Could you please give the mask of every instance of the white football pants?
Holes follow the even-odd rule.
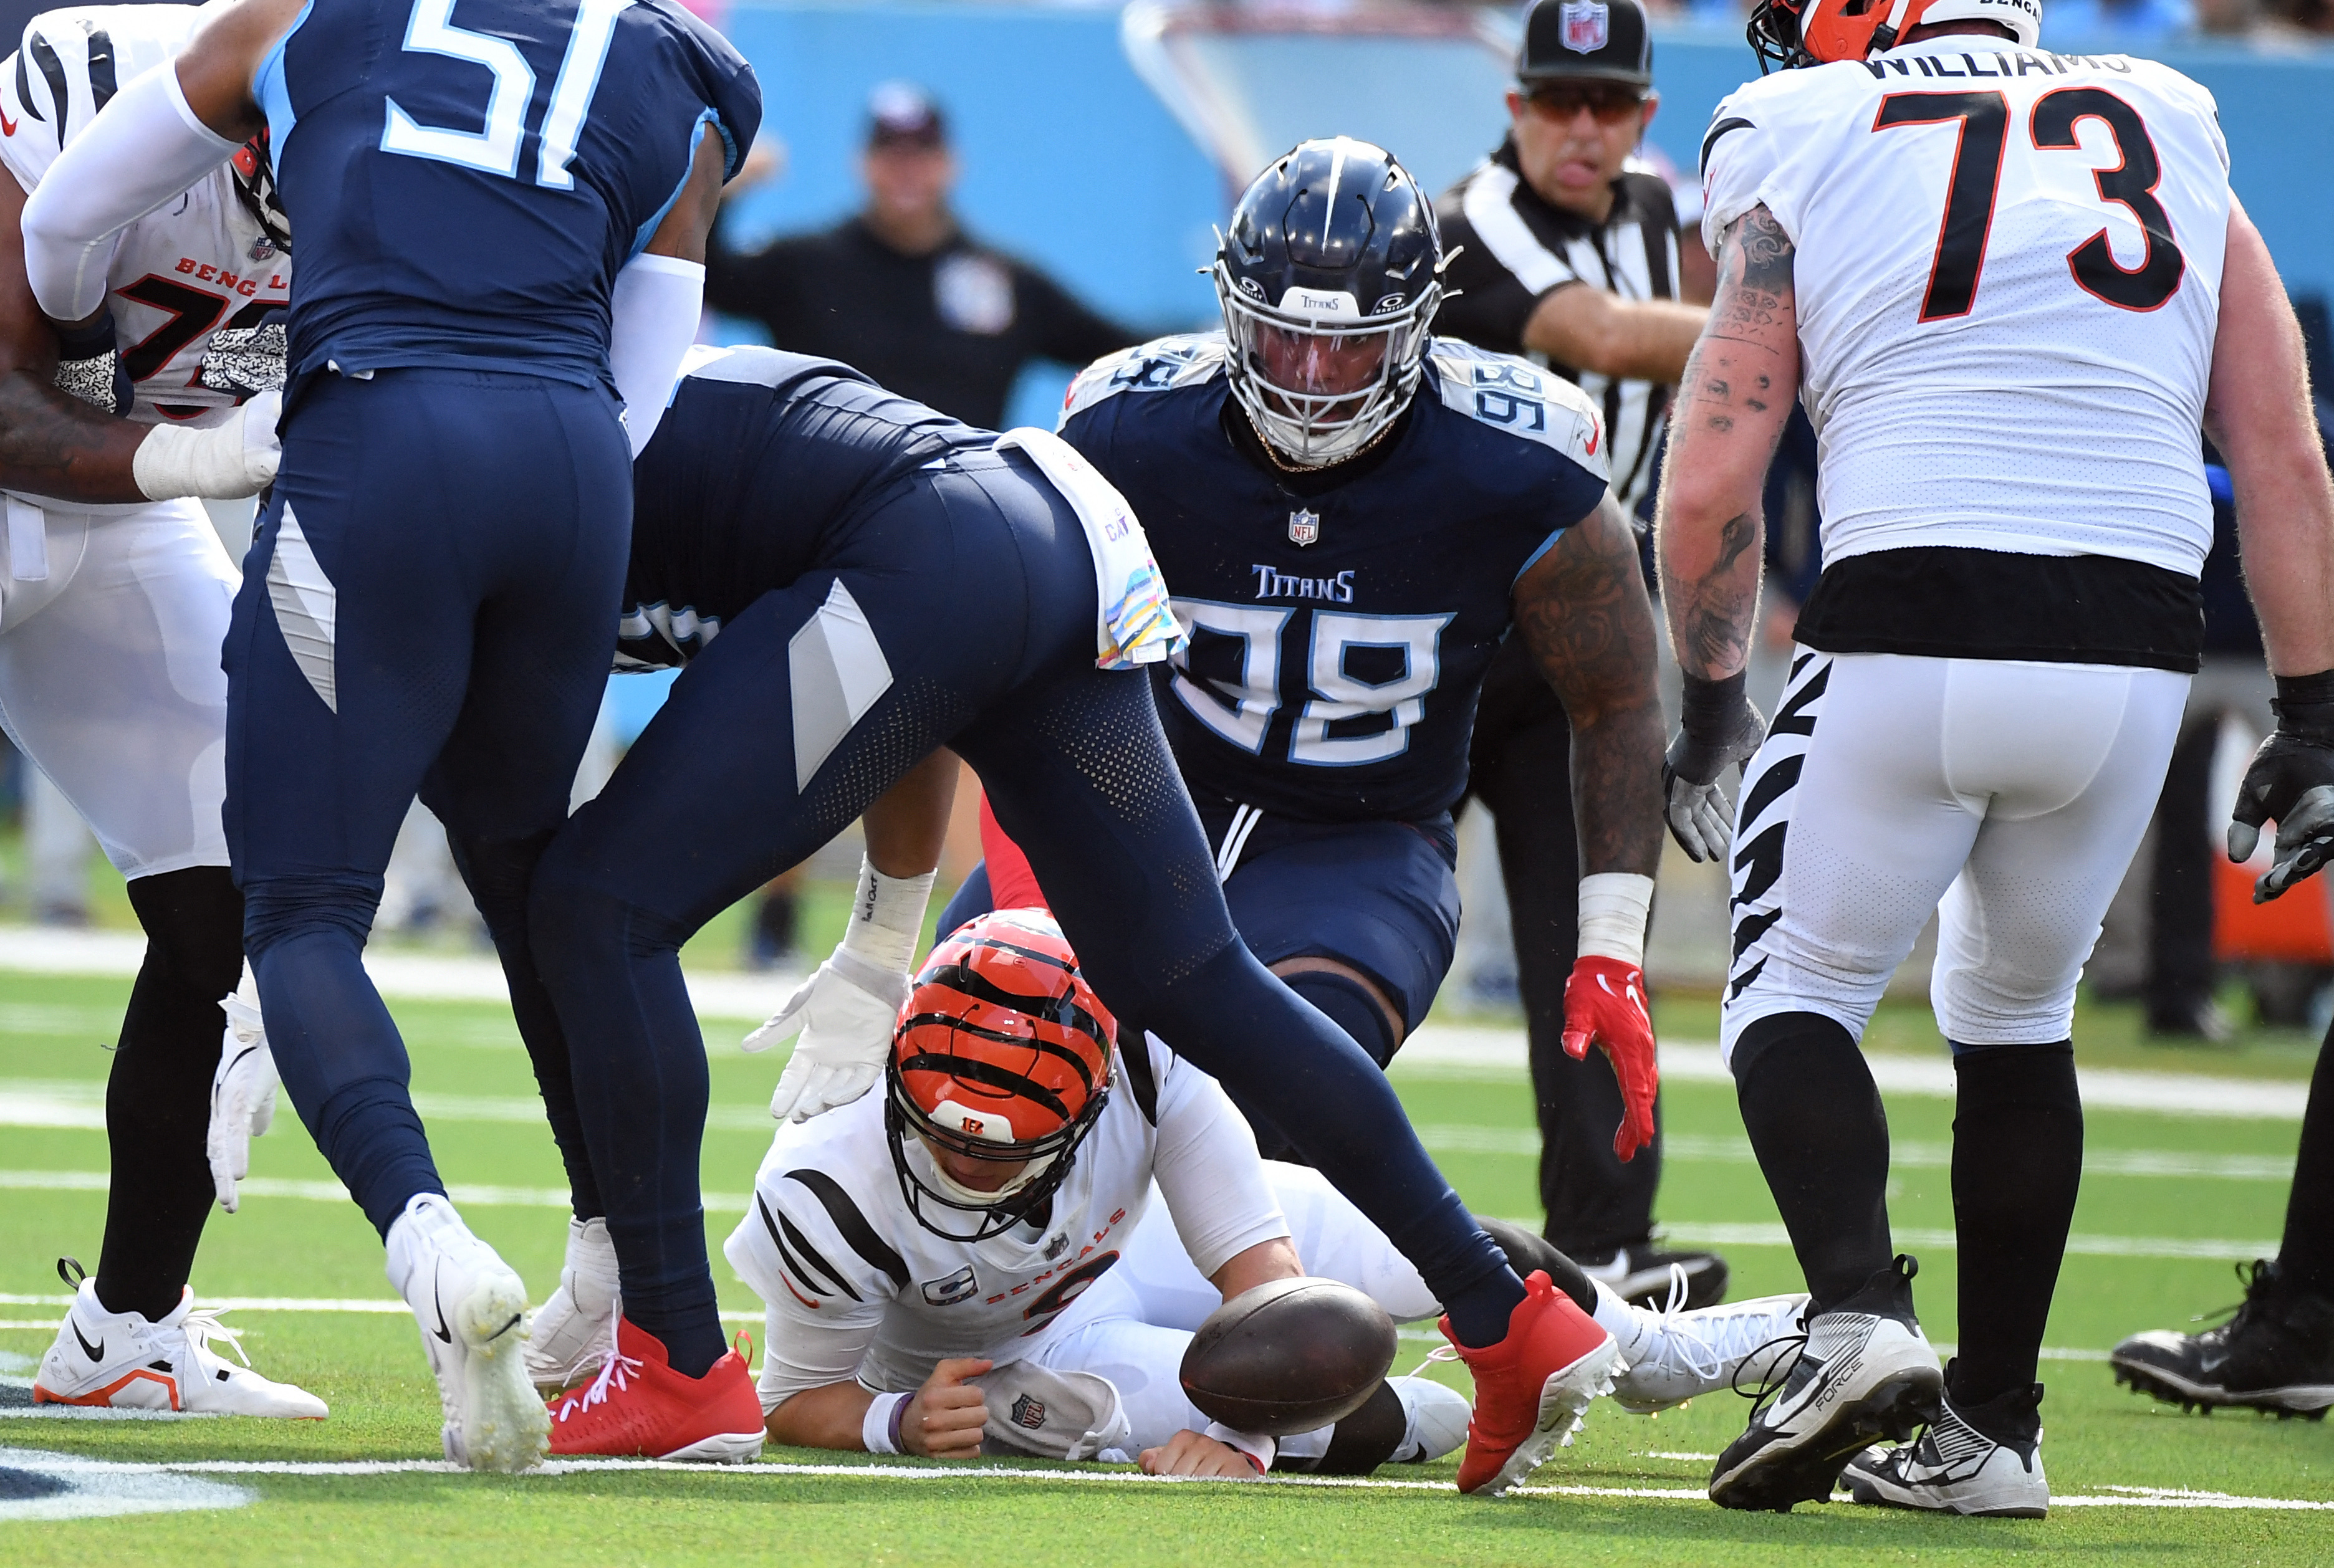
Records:
[[[227,689],[220,657],[238,576],[199,502],[184,500],[95,512],[7,496],[0,548],[0,726],[85,818],[111,862],[129,879],[228,861],[221,820]]]
[[[1191,1404],[1180,1382],[1181,1361],[1195,1331],[1222,1302],[1221,1294],[1197,1270],[1181,1244],[1164,1200],[1156,1192],[1118,1265],[1095,1282],[1070,1308],[1068,1323],[1037,1359],[1056,1371],[1080,1371],[1107,1378],[1117,1389],[1132,1427],[1133,1451],[1165,1444],[1179,1430],[1205,1431],[1210,1419]],[[1311,1169],[1268,1161],[1265,1166],[1306,1273],[1347,1284],[1377,1300],[1398,1323],[1433,1316],[1442,1310],[1416,1272],[1376,1227]],[[1327,1449],[1330,1428],[1282,1438],[1279,1450],[1294,1457],[1316,1457]]]
[[[1963,1046],[2051,1043],[2070,1037],[2075,989],[2107,907],[2155,810],[2182,715],[2188,676],[2142,668],[1863,654],[1833,655],[1801,649],[1764,743],[1742,784],[1731,851],[1733,952],[1722,1014],[1722,1046],[1729,1056],[1747,1024],[1769,1015],[1809,1012],[1836,1020],[1857,1038],[1933,909],[1941,918],[1930,998],[1942,1033]]]

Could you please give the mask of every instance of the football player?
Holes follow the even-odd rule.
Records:
[[[111,1190],[96,1275],[59,1264],[76,1297],[34,1380],[34,1401],[206,1413],[323,1417],[323,1402],[213,1352],[235,1339],[190,1294],[187,1282],[215,1188],[206,1168],[205,1111],[227,1029],[220,1005],[242,972],[242,910],[219,819],[227,693],[218,661],[236,578],[198,498],[251,496],[274,475],[275,396],[230,361],[267,333],[259,318],[284,306],[291,281],[290,232],[256,148],[189,181],[178,201],[128,227],[103,266],[109,305],[83,332],[55,333],[34,303],[16,237],[23,204],[123,82],[167,59],[197,19],[192,8],[127,5],[53,10],[32,20],[0,77],[0,485],[7,488],[0,558],[0,721],[89,822],[118,870],[149,943],[111,1068],[107,1103]]]
[[[1400,1321],[1436,1316],[1434,1297],[1383,1236],[1312,1171],[1259,1161],[1251,1130],[1219,1087],[1159,1042],[1118,1027],[1043,909],[1018,907],[979,917],[935,948],[903,1008],[881,1092],[779,1131],[756,1180],[755,1207],[728,1237],[726,1255],[769,1305],[760,1396],[772,1438],[791,1445],[960,1458],[1001,1451],[1141,1463],[1150,1472],[1246,1478],[1275,1467],[1342,1475],[1440,1457],[1464,1437],[1465,1401],[1441,1383],[1397,1377],[1336,1427],[1275,1439],[1211,1423],[1191,1405],[1177,1374],[1193,1331],[1218,1304],[1259,1284],[1311,1272],[1364,1289]],[[1753,1351],[1789,1332],[1805,1299],[1792,1296],[1666,1316],[1625,1303],[1538,1237],[1488,1221],[1518,1268],[1544,1269],[1616,1336],[1628,1364],[1613,1393],[1628,1409],[1658,1409],[1726,1384]],[[588,1388],[554,1404],[560,1413],[591,1400]]]
[[[479,1468],[536,1463],[548,1429],[523,1368],[525,1287],[449,1205],[410,1095],[404,1047],[360,958],[396,831],[417,791],[446,823],[525,1015],[546,1007],[527,953],[525,903],[534,861],[560,822],[604,684],[630,517],[629,457],[651,431],[698,319],[704,243],[722,183],[758,128],[759,86],[735,50],[678,7],[537,0],[466,0],[458,23],[441,0],[241,0],[207,11],[175,61],[128,81],[54,165],[23,212],[28,280],[46,315],[79,332],[105,303],[105,268],[124,227],[209,174],[265,130],[284,205],[300,219],[302,266],[290,313],[282,457],[227,632],[227,832],[246,903],[245,940],[284,1086],[337,1174],[386,1239],[391,1278],[413,1309],[441,1392],[448,1457]]]
[[[2334,499],[2310,416],[2299,331],[2264,245],[2228,188],[2227,153],[2209,93],[2148,60],[2039,53],[2032,0],[1770,0],[1753,14],[1752,43],[1792,69],[1745,86],[1722,105],[1705,139],[1706,237],[1721,257],[1721,289],[1680,394],[1658,521],[1665,610],[1685,678],[1684,726],[1670,754],[1672,826],[1698,857],[1729,852],[1729,822],[1706,788],[1730,764],[1749,761],[1731,841],[1733,963],[1721,1024],[1746,1124],[1814,1296],[1803,1354],[1716,1465],[1710,1495],[1726,1506],[1775,1509],[1828,1496],[1842,1469],[1859,1500],[1957,1513],[2039,1516],[2048,1509],[2036,1361],[2079,1182],[2083,1127],[2069,1033],[2079,969],[2156,803],[2202,639],[2198,575],[2213,535],[2199,431],[2209,433],[2233,477],[2246,570],[2279,690],[2280,724],[2247,772],[2230,848],[2248,851],[2263,819],[2281,825],[2270,896],[2310,867],[2334,808]],[[1914,1313],[1911,1259],[1891,1256],[1886,1120],[1857,1042],[1886,984],[1933,909],[1942,923],[1931,996],[1957,1071],[1958,1359],[1942,1373]],[[1760,563],[1760,481],[1796,397],[1822,435],[1823,574],[1798,618],[1799,650],[1775,723],[1765,730],[1742,697]],[[1917,1443],[1858,1453],[1926,1423]]]
[[[1610,497],[1601,418],[1578,389],[1518,359],[1431,336],[1444,258],[1430,199],[1383,149],[1344,138],[1301,143],[1259,177],[1237,204],[1213,268],[1224,332],[1156,341],[1095,363],[1070,388],[1060,430],[1142,515],[1192,644],[1158,672],[1156,697],[1176,762],[1199,809],[1234,923],[1255,953],[1384,1066],[1425,1016],[1454,952],[1459,911],[1452,809],[1464,791],[1475,703],[1495,649],[1513,630],[1571,716],[1583,864],[1579,957],[1567,989],[1567,1050],[1606,1049],[1627,1097],[1614,1150],[1625,1159],[1652,1138],[1654,1041],[1644,1002],[1642,945],[1660,846],[1660,723],[1653,622],[1630,526]],[[1268,1155],[1288,1155],[1284,1106],[1231,1087]],[[942,919],[950,928],[979,905],[976,880]]]
[[[667,1360],[557,1436],[578,1451],[669,1452],[719,1433],[753,1396],[739,1362],[708,1384],[724,1352],[697,1192],[707,1068],[677,957],[690,933],[881,802],[902,807],[896,832],[870,819],[870,851],[845,939],[788,1014],[806,1029],[773,1103],[801,1115],[857,1097],[879,1077],[919,933],[953,775],[943,744],[975,767],[1003,824],[1027,844],[1095,990],[1255,1102],[1285,1105],[1280,1129],[1420,1268],[1476,1370],[1469,1489],[1509,1486],[1554,1448],[1568,1415],[1609,1375],[1612,1339],[1545,1278],[1520,1279],[1432,1165],[1379,1070],[1345,1035],[1258,965],[1230,926],[1208,850],[1138,671],[1179,638],[1140,526],[1122,498],[1057,437],[976,431],[882,392],[845,367],[764,350],[700,351],[636,472],[627,650],[689,667],[603,792],[571,819],[538,867],[529,917],[564,1038],[523,1017],[575,1194],[573,1257],[599,1217],[620,1264],[624,1324],[660,1342]]]

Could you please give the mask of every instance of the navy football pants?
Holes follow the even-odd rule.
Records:
[[[417,792],[442,821],[505,963],[523,1030],[552,1026],[526,952],[526,895],[532,863],[562,822],[611,662],[632,516],[628,446],[611,399],[600,390],[503,373],[413,369],[359,380],[325,373],[304,386],[285,427],[283,465],[247,560],[225,649],[228,684],[226,833],[246,905],[246,938],[283,1085],[318,1145],[377,1228],[384,1231],[415,1193],[443,1190],[408,1091],[409,1063],[400,1035],[361,964],[392,842]]]
[[[1304,1110],[1286,1118],[1307,1155],[1409,1255],[1444,1302],[1471,1294],[1504,1312],[1516,1297],[1513,1276],[1419,1145],[1381,1072],[1344,1034],[1271,977],[1233,934],[1209,851],[1159,726],[1145,676],[1095,669],[1095,576],[1075,515],[1019,456],[973,455],[902,481],[841,528],[821,568],[758,600],[693,661],[603,793],[575,814],[540,862],[531,905],[535,950],[564,1028],[593,1186],[578,1183],[578,1210],[603,1209],[621,1266],[627,1314],[642,1308],[667,1335],[718,1333],[697,1177],[709,1087],[703,1044],[682,983],[678,948],[710,918],[829,840],[937,746],[950,746],[978,771],[1001,825],[1025,847],[1089,978],[1114,1013],[1143,1018],[1190,1059],[1259,1101]],[[803,757],[832,746],[803,783]]]

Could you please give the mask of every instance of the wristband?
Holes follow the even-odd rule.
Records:
[[[1654,883],[1653,878],[1633,873],[1606,872],[1582,877],[1578,890],[1578,957],[1603,957],[1642,968],[1644,940]]]
[[[2276,696],[2271,704],[2280,719],[2280,727],[2290,734],[2322,743],[2334,743],[2334,669],[2306,676],[2276,678]]]
[[[1724,736],[1728,721],[1740,711],[1747,697],[1747,669],[1716,679],[1703,679],[1688,674],[1682,677],[1682,706],[1681,726],[1684,734],[1697,740],[1713,742]]]
[[[905,879],[884,876],[863,857],[852,913],[839,948],[893,973],[907,973],[911,967],[915,948],[921,936],[925,911],[935,879],[933,871]]]
[[[243,418],[238,418],[207,428],[154,426],[132,453],[132,477],[141,493],[153,501],[191,496],[227,499],[253,495],[263,486],[251,476]]]
[[[893,1455],[902,1453],[902,1429],[905,1409],[914,1397],[911,1393],[876,1394],[863,1419],[863,1446],[871,1454]]]
[[[1247,1457],[1260,1474],[1268,1472],[1277,1455],[1277,1442],[1272,1437],[1242,1432],[1212,1419],[1202,1435],[1230,1447]]]

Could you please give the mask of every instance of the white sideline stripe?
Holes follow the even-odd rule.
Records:
[[[2086,1151],[2084,1171],[2090,1176],[2202,1178],[2290,1182],[2294,1160],[2281,1156],[2199,1154],[2171,1150],[2090,1149]],[[0,1079],[0,1126],[102,1130],[105,1085],[99,1080]],[[540,1098],[420,1093],[412,1095],[416,1110],[429,1121],[539,1125],[545,1116]],[[1539,1134],[1531,1129],[1431,1122],[1416,1127],[1423,1142],[1432,1153],[1485,1154],[1538,1159],[1541,1151]],[[1663,1142],[1664,1159],[1685,1163],[1756,1164],[1747,1140],[1721,1136],[1671,1134]],[[763,1105],[713,1105],[706,1124],[711,1130],[769,1133],[775,1125]],[[1951,1169],[1951,1145],[1938,1142],[1898,1141],[1892,1144],[1892,1164],[1904,1169]]]
[[[740,1478],[779,1477],[950,1482],[1018,1481],[1047,1484],[1170,1486],[1210,1483],[1191,1477],[1153,1477],[1120,1469],[1032,1469],[945,1463],[927,1466],[817,1464],[776,1461],[725,1466],[641,1459],[553,1459],[529,1474],[559,1477],[631,1472],[673,1472]],[[408,1474],[466,1474],[463,1468],[443,1460],[273,1461],[216,1460],[144,1463],[92,1460],[43,1453],[39,1457],[43,1468],[120,1475],[194,1475],[353,1477]],[[2164,1488],[2109,1487],[2107,1495],[2052,1497],[2051,1505],[2274,1511],[2334,1511],[2334,1502],[2250,1496]],[[1312,1488],[1456,1493],[1454,1482],[1277,1475],[1232,1485]],[[1616,1487],[1551,1485],[1519,1486],[1509,1496],[1609,1497],[1708,1502],[1701,1487]]]
[[[2073,1255],[2144,1258],[2243,1261],[2276,1255],[2277,1242],[2079,1235],[2069,1236],[2067,1252]],[[1727,1224],[1665,1221],[1663,1234],[1673,1240],[1719,1246],[1788,1246],[1790,1241],[1780,1223]],[[572,1203],[567,1189],[450,1184],[448,1196],[460,1206],[537,1207],[567,1210]],[[109,1188],[109,1175],[96,1171],[0,1170],[0,1190],[69,1190],[103,1192]],[[240,1191],[251,1197],[337,1202],[349,1201],[345,1189],[335,1181],[251,1178],[240,1184]],[[1900,1244],[1933,1250],[1953,1250],[1954,1232],[1941,1229],[1899,1228],[1894,1234]],[[700,1200],[708,1211],[745,1213],[750,1207],[750,1194],[704,1192]],[[1516,1223],[1536,1226],[1538,1221],[1518,1219]]]
[[[2156,1150],[2086,1149],[2083,1169],[2087,1176],[2202,1178],[2291,1182],[2295,1164],[2291,1157],[2207,1154]],[[1468,1124],[1427,1123],[1415,1128],[1424,1146],[1433,1153],[1485,1154],[1539,1158],[1541,1139],[1536,1130]],[[1664,1160],[1690,1163],[1756,1165],[1755,1155],[1744,1139],[1692,1134],[1664,1134],[1661,1147]],[[1891,1145],[1891,1165],[1905,1169],[1950,1169],[1952,1150],[1948,1143],[1895,1140]]]
[[[2078,1067],[2081,1094],[2088,1109],[2139,1111],[2161,1114],[2299,1121],[2309,1092],[2307,1082],[2221,1078],[2198,1074]],[[1394,1076],[1520,1078],[1529,1073],[1525,1031],[1429,1024],[1406,1041],[1389,1070]],[[1949,1058],[1873,1053],[1866,1055],[1877,1086],[1886,1094],[1950,1099],[1955,1095],[1955,1076]],[[1672,1082],[1732,1083],[1712,1041],[1663,1041],[1658,1059],[1662,1076]]]
[[[44,974],[133,977],[142,962],[145,944],[142,935],[122,932],[59,930],[46,927],[0,927],[0,969]],[[367,972],[383,997],[410,1000],[508,1002],[506,985],[498,962],[488,958],[405,953],[371,949],[363,956]],[[760,973],[702,972],[687,976],[692,1004],[701,1017],[759,1022],[776,1013],[804,976],[772,971]],[[119,1032],[118,1015],[106,1031]]]
[[[398,1315],[410,1311],[407,1304],[399,1299],[204,1296],[198,1299],[205,1310]],[[76,1299],[69,1294],[0,1293],[0,1305],[65,1308]],[[724,1322],[759,1324],[765,1320],[764,1313],[726,1310],[719,1314]],[[58,1326],[55,1319],[34,1322],[0,1323],[0,1327],[36,1327],[53,1331]]]

